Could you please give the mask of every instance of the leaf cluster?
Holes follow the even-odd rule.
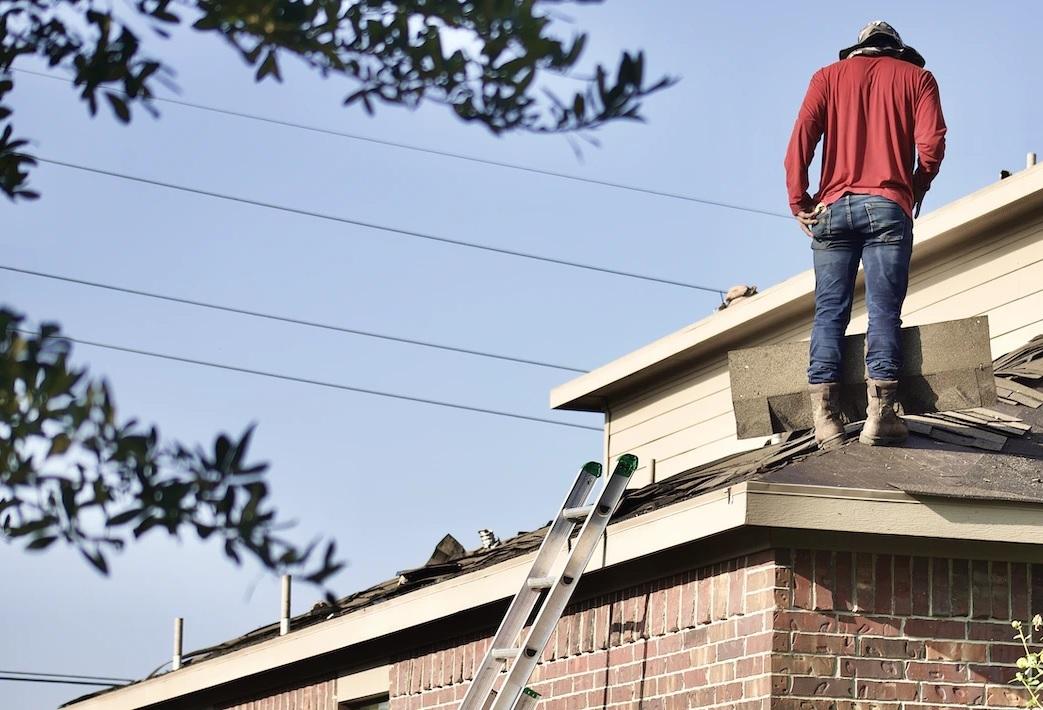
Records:
[[[135,27],[143,24],[165,38],[176,25],[189,25],[194,31],[216,35],[233,48],[260,81],[270,77],[281,82],[283,62],[291,57],[326,76],[346,78],[352,86],[344,104],[361,104],[371,114],[377,104],[416,107],[428,100],[446,106],[464,121],[480,123],[496,134],[517,130],[589,137],[588,133],[614,120],[640,120],[641,99],[673,83],[669,77],[646,83],[643,54],[623,53],[614,69],[597,64],[574,92],[562,98],[550,91],[541,77],[571,76],[580,63],[587,37],[580,32],[565,40],[554,35],[555,16],[544,8],[554,0],[133,0],[125,17],[117,14],[108,0],[0,0],[0,103],[12,87],[14,60],[31,55],[67,72],[93,116],[103,99],[120,121],[130,122],[134,105],[149,109],[156,82],[172,85],[173,69],[145,52]],[[26,185],[32,159],[23,152],[24,139],[12,139],[11,108],[0,104],[0,189],[11,198],[36,196]]]
[[[1025,655],[1017,659],[1016,664],[1017,670],[1014,681],[1024,687],[1029,697],[1027,708],[1043,708],[1043,700],[1041,696],[1043,681],[1043,655],[1038,651],[1033,651],[1031,647],[1035,644],[1034,635],[1043,629],[1043,616],[1036,614],[1029,624],[1016,620],[1011,623],[1017,634],[1014,638],[1022,643]]]
[[[300,549],[279,534],[288,527],[278,521],[270,503],[265,464],[248,460],[252,427],[239,438],[221,434],[209,448],[190,448],[176,442],[164,444],[156,427],[145,428],[132,421],[119,421],[108,385],[69,365],[70,346],[54,325],[43,325],[37,334],[24,329],[22,316],[0,309],[0,540],[23,545],[26,550],[43,550],[59,542],[75,549],[99,572],[108,574],[110,554],[151,532],[160,531],[177,538],[192,532],[201,540],[217,539],[228,557],[239,564],[245,555],[277,573],[295,571],[314,584],[322,584],[342,567],[331,541],[318,554],[315,543]]]

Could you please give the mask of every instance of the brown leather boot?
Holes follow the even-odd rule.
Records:
[[[811,401],[816,443],[821,447],[839,444],[844,434],[844,426],[841,419],[840,396],[840,383],[809,384],[809,393]]]
[[[904,421],[897,415],[897,392],[898,382],[868,379],[867,384],[868,402],[867,419],[859,438],[862,443],[870,445],[898,445],[908,438],[908,428]]]

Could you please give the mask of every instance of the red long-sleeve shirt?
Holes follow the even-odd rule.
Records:
[[[931,73],[908,62],[887,56],[854,56],[824,67],[814,74],[796,121],[785,158],[786,178],[791,211],[812,210],[817,203],[829,204],[847,193],[879,195],[895,201],[911,216],[915,189],[924,193],[938,172],[944,153],[946,127],[942,113],[937,83]],[[824,138],[819,192],[813,197],[808,194],[808,169],[820,138]],[[917,153],[920,162],[914,172]]]

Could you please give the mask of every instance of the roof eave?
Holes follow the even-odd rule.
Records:
[[[1043,529],[1038,524],[1042,504],[998,503],[984,506],[980,501],[938,499],[922,500],[899,491],[852,489],[794,484],[776,484],[751,481],[723,489],[612,524],[587,569],[587,574],[744,526],[846,532],[1004,543],[1013,540],[1043,546]],[[535,552],[387,600],[373,606],[156,677],[136,684],[68,705],[69,710],[136,710],[246,678],[459,613],[475,607],[509,598],[519,589]]]

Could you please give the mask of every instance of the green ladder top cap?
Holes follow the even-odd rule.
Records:
[[[541,697],[541,694],[527,687],[523,689],[523,694],[530,696],[530,697],[537,698]]]
[[[618,460],[613,475],[628,477],[637,469],[639,461],[636,456],[629,454],[623,454]]]
[[[600,463],[593,461],[585,463],[581,470],[588,475],[595,477],[600,477],[602,472],[602,467]]]

